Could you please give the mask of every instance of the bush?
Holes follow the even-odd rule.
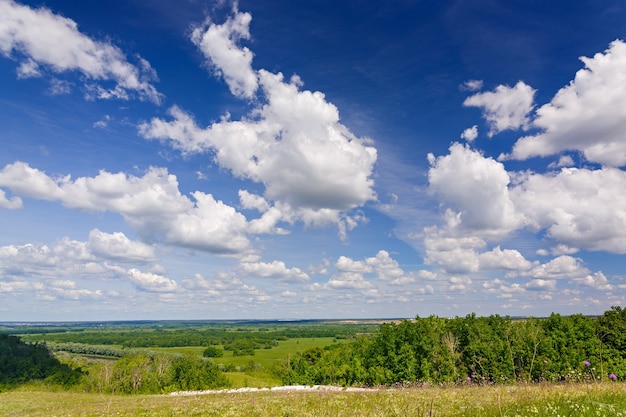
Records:
[[[209,346],[204,350],[203,355],[204,357],[211,358],[216,358],[223,357],[223,353],[224,353],[223,349],[213,346]]]

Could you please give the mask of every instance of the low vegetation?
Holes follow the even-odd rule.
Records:
[[[182,396],[162,395],[145,395],[127,396],[103,394],[63,392],[50,392],[33,386],[0,394],[0,415],[45,417],[54,416],[141,416],[146,417],[201,416],[227,417],[232,416],[261,417],[278,417],[297,416],[318,417],[389,416],[404,417],[510,417],[533,416],[620,417],[626,416],[626,386],[620,382],[588,384],[569,384],[463,385],[445,388],[429,386],[407,389],[386,389],[364,392],[333,391],[291,392],[260,392]]]
[[[62,332],[48,327],[37,333],[35,328],[0,328],[0,392],[0,415],[180,415],[356,415],[500,416],[563,415],[626,416],[626,310],[614,306],[599,317],[552,315],[546,318],[514,319],[502,316],[441,318],[433,316],[373,325],[352,325],[312,323],[305,325],[213,325],[195,323],[187,325],[124,324],[122,329],[113,324],[97,330],[67,325]],[[270,387],[280,385],[332,385],[343,390],[304,392],[258,392],[181,396],[162,396],[171,392],[246,387]],[[20,403],[32,390],[37,393],[28,404]],[[365,387],[369,390],[356,392],[346,387]]]

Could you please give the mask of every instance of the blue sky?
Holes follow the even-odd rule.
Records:
[[[622,2],[448,1],[432,2],[226,1],[0,1],[0,320],[220,319],[225,318],[380,318],[425,316],[490,315],[596,314],[626,302],[626,136],[626,11]]]

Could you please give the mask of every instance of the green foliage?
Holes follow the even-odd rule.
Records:
[[[626,310],[614,307],[598,319],[587,317],[579,314],[567,317],[554,314],[545,319],[530,318],[521,320],[498,316],[478,317],[474,314],[461,318],[446,319],[434,316],[381,325],[378,332],[368,338],[362,338],[334,349],[313,349],[289,357],[275,371],[285,384],[330,384],[375,386],[410,383],[486,383],[556,381],[583,381],[606,379],[613,373],[619,380],[626,377]]]
[[[233,356],[252,356],[255,354],[255,350],[263,347],[254,340],[244,339],[237,339],[224,345],[224,350],[231,351],[233,352]]]
[[[223,353],[224,353],[223,349],[213,346],[209,346],[204,350],[203,355],[204,357],[211,358],[216,358],[223,357]]]
[[[88,370],[88,375],[84,383],[86,390],[94,392],[125,394],[138,394],[159,393],[186,390],[203,390],[224,387],[228,387],[230,383],[217,366],[207,359],[192,355],[151,355],[139,353],[124,356],[116,361],[102,361],[91,365]]]
[[[18,337],[0,334],[0,386],[9,387],[35,380],[42,380],[50,384],[59,385],[68,387],[78,382],[81,372],[59,362],[42,343],[30,344],[24,343]]]

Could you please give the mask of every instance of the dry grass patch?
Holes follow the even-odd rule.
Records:
[[[561,385],[468,386],[462,387],[433,387],[402,389],[384,389],[370,392],[324,391],[294,392],[257,392],[226,394],[222,393],[190,396],[154,395],[120,396],[62,392],[51,392],[34,388],[17,390],[0,394],[0,415],[7,416],[217,416],[275,417],[280,416],[308,416],[312,417],[331,416],[454,416],[508,417],[523,416],[626,416],[626,385],[621,382],[586,385],[569,384]]]

